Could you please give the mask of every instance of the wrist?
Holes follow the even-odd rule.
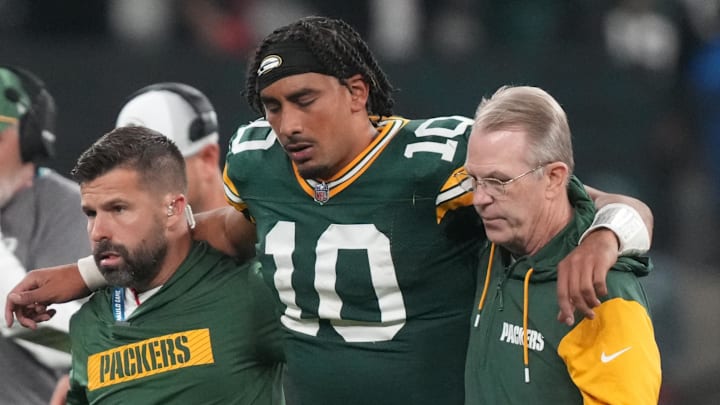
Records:
[[[92,255],[79,259],[77,262],[78,269],[81,277],[90,291],[94,291],[107,285],[106,281],[96,264],[93,256]]]
[[[599,209],[592,224],[582,235],[579,242],[580,243],[591,233],[595,230],[605,228],[613,232],[617,238],[619,246],[618,253],[620,256],[645,254],[650,248],[650,240],[648,230],[639,213],[629,205],[620,203],[613,203],[604,206]]]

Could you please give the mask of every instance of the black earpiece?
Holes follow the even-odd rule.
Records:
[[[3,96],[8,100],[14,103],[20,103],[26,110],[19,120],[19,128],[21,155],[23,162],[34,162],[54,156],[55,130],[56,109],[54,99],[46,89],[44,84],[37,76],[26,70],[18,67],[2,65],[1,68],[5,68],[19,77],[24,90],[29,95],[30,103],[24,103],[21,96],[20,89],[10,88],[5,89]]]
[[[210,102],[203,94],[193,87],[181,83],[171,82],[164,82],[147,86],[138,90],[128,97],[129,101],[142,94],[153,91],[168,91],[178,95],[190,105],[196,114],[196,118],[191,123],[188,129],[188,133],[190,141],[195,141],[212,134],[218,132],[218,126],[213,106]]]

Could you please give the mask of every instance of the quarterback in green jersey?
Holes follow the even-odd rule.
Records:
[[[304,403],[397,403],[430,404],[462,402],[462,375],[475,273],[479,224],[465,193],[452,178],[453,171],[463,165],[467,132],[472,122],[463,116],[411,121],[393,117],[375,123],[379,132],[368,147],[337,174],[324,180],[305,179],[287,155],[267,121],[259,120],[236,132],[227,159],[225,177],[227,196],[239,210],[246,210],[256,223],[262,272],[275,291],[284,310],[281,321],[291,334],[286,344],[289,372]],[[356,387],[367,387],[360,396]]]
[[[468,195],[453,176],[463,165],[471,120],[459,116],[409,121],[393,116],[392,87],[368,47],[356,31],[340,20],[308,16],[276,30],[262,41],[248,67],[246,95],[251,106],[266,117],[240,128],[232,138],[224,172],[226,197],[233,206],[198,215],[194,236],[225,252],[243,258],[258,255],[266,282],[272,287],[282,312],[281,322],[289,334],[285,347],[288,374],[301,404],[464,404],[464,358],[467,346],[479,243],[485,239]],[[559,304],[566,311],[574,305],[585,313],[598,303],[595,292],[602,293],[605,274],[618,256],[618,236],[606,229],[596,231],[566,258],[567,290]],[[67,266],[30,275],[11,293],[6,311],[28,326],[47,314],[32,312],[32,302],[46,303],[78,296],[87,287],[97,287],[97,270],[87,267]],[[595,193],[596,203],[626,201],[644,213],[650,210],[637,200]],[[61,287],[52,282],[60,276],[67,280]]]
[[[472,120],[456,116],[414,121],[392,116],[391,87],[361,38],[342,22],[321,18],[308,18],[275,31],[261,45],[249,70],[247,92],[250,103],[266,116],[239,129],[231,140],[224,173],[227,200],[256,225],[258,254],[264,275],[282,305],[282,323],[290,335],[285,346],[288,370],[302,404],[463,404],[463,373],[472,297],[470,284],[475,282],[479,244],[485,237],[471,204],[471,195],[465,192],[454,176],[463,167]],[[216,222],[208,239],[243,225]],[[610,245],[614,261],[618,244]],[[354,66],[354,57],[364,62]],[[334,65],[336,58],[347,63]]]

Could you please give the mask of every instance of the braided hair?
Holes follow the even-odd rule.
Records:
[[[251,108],[262,115],[263,109],[258,89],[258,69],[268,47],[279,42],[292,41],[303,42],[327,72],[344,84],[346,79],[359,73],[370,87],[367,109],[371,115],[392,116],[394,101],[392,97],[393,88],[386,75],[381,69],[367,44],[351,26],[341,20],[324,17],[313,16],[304,18],[276,30],[266,37],[255,53],[248,66],[246,84],[246,98]]]

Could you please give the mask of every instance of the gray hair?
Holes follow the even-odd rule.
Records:
[[[528,157],[530,165],[536,165],[559,161],[567,164],[571,175],[574,169],[574,163],[571,134],[565,112],[555,99],[545,91],[537,87],[523,86],[502,86],[489,99],[483,98],[476,111],[474,126],[474,131],[493,131],[519,127],[527,131],[530,149]]]

